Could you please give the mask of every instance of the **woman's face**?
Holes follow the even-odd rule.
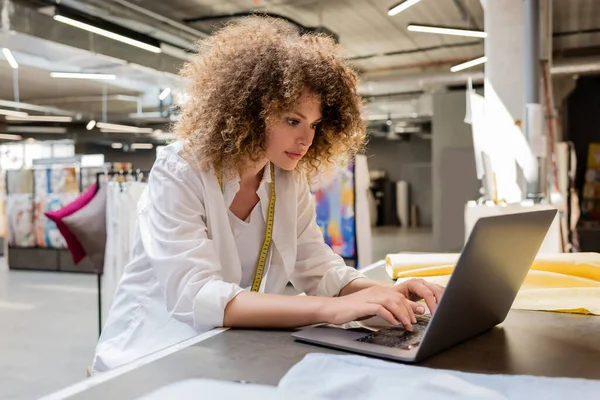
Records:
[[[318,97],[311,93],[307,92],[302,95],[297,103],[294,107],[275,119],[268,121],[266,129],[267,136],[266,149],[266,158],[282,169],[290,171],[294,169],[302,158],[307,152],[313,141],[316,129],[322,118],[320,101]]]

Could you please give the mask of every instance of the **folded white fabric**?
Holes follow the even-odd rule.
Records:
[[[164,386],[142,397],[137,400],[170,400],[174,399],[181,400],[211,399],[228,400],[305,400],[306,397],[270,386],[253,384],[244,384],[236,382],[221,381],[206,379],[189,379]]]
[[[387,400],[394,398],[441,400],[475,399],[488,400],[520,399],[527,400],[542,399],[546,400],[571,398],[576,393],[577,399],[597,399],[600,392],[600,381],[568,378],[554,378],[517,375],[488,375],[436,369],[406,365],[352,355],[343,356],[311,353],[289,370],[279,383],[279,390],[303,395],[307,398],[319,397],[329,399],[343,399],[347,400],[360,399]]]

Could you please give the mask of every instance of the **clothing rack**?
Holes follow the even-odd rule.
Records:
[[[149,176],[150,171],[146,170],[141,170],[137,170],[115,171],[110,171],[100,172],[96,174],[96,193],[99,191],[102,177],[105,176],[112,177],[116,176],[120,176],[124,178],[131,177],[137,180],[138,178],[142,179]],[[102,286],[101,278],[103,273],[103,266],[96,269],[97,280],[98,310],[98,322],[99,336],[101,335],[102,329],[102,296],[101,292]]]

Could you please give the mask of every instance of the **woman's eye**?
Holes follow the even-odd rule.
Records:
[[[295,126],[299,124],[301,122],[295,119],[288,118],[287,121],[288,124],[292,126]]]

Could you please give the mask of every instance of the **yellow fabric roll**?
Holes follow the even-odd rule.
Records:
[[[386,270],[389,276],[393,279],[397,279],[401,273],[427,268],[442,266],[448,266],[453,267],[456,263],[459,257],[459,254],[451,253],[435,253],[417,254],[406,253],[402,254],[388,254],[386,257]]]
[[[536,258],[515,300],[513,307],[519,309],[590,314],[600,315],[600,253],[566,253],[551,255],[541,255]],[[458,254],[394,254],[386,256],[386,272],[394,279],[398,279],[398,283],[417,277],[445,286],[458,258]],[[449,263],[454,256],[454,264]]]

